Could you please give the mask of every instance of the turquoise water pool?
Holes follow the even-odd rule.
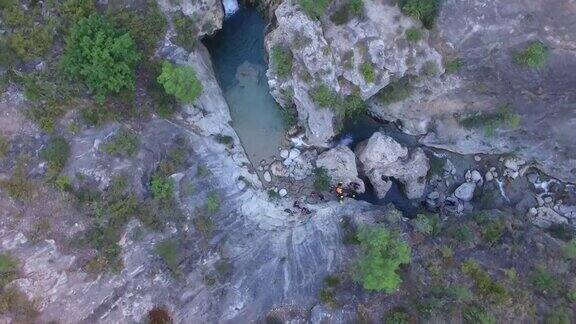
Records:
[[[270,94],[265,74],[267,67],[265,60],[264,39],[265,22],[256,10],[243,7],[224,21],[223,28],[213,36],[207,38],[203,41],[210,52],[216,75],[230,109],[232,123],[251,162],[256,166],[262,160],[278,155],[280,146],[283,140],[285,131],[279,106]]]

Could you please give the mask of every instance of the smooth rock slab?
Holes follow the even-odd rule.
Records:
[[[353,182],[359,185],[358,193],[362,193],[365,191],[364,182],[359,178],[356,163],[356,157],[353,151],[346,146],[340,146],[322,153],[319,157],[316,162],[317,167],[321,168],[322,167],[326,169],[328,174],[331,178],[332,184],[343,183],[345,187]]]
[[[467,182],[462,184],[455,190],[454,195],[459,199],[466,202],[472,200],[476,186],[473,182]]]

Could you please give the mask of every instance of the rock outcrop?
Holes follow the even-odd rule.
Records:
[[[422,149],[416,148],[409,153],[408,149],[402,146],[389,136],[385,135],[380,132],[376,132],[367,140],[358,144],[356,149],[356,153],[361,164],[361,169],[369,178],[379,198],[384,198],[386,194],[392,185],[391,178],[394,178],[403,184],[405,193],[408,198],[413,199],[420,198],[424,192],[426,184],[426,176],[429,168],[428,159]]]
[[[529,162],[535,161],[544,172],[565,181],[576,182],[576,141],[572,135],[576,118],[576,108],[572,103],[576,101],[576,75],[570,71],[576,70],[576,26],[574,22],[576,8],[570,0],[551,1],[529,0],[495,0],[486,2],[462,1],[443,1],[432,39],[436,44],[435,48],[442,48],[447,61],[457,57],[461,59],[462,67],[456,74],[443,76],[439,82],[430,83],[426,86],[417,85],[408,99],[383,106],[374,100],[371,112],[388,121],[400,121],[404,131],[413,134],[425,134],[420,143],[464,154],[485,153],[491,154],[512,152]],[[546,64],[541,68],[530,68],[517,63],[515,56],[533,41],[542,41],[547,47],[549,52]],[[505,104],[516,117],[500,117],[466,128],[460,123],[464,118],[475,115],[495,116]]]
[[[321,85],[342,96],[352,94],[358,89],[361,97],[366,99],[374,95],[393,80],[400,78],[407,74],[420,75],[427,65],[436,75],[443,72],[441,55],[424,41],[407,42],[404,30],[411,27],[419,27],[420,23],[403,15],[397,7],[376,1],[365,1],[364,17],[353,19],[344,25],[336,25],[328,18],[331,13],[337,10],[337,4],[332,5],[326,17],[319,20],[311,20],[294,0],[286,0],[276,9],[277,27],[266,36],[266,47],[270,55],[270,62],[273,62],[272,49],[276,46],[287,48],[293,57],[292,72],[287,76],[279,76],[271,64],[267,74],[272,95],[283,106],[295,105],[298,112],[300,123],[305,126],[310,144],[327,147],[328,142],[337,132],[333,124],[338,118],[335,107],[321,107],[310,98],[309,91]],[[364,67],[374,73],[370,80],[366,80],[361,71]]]
[[[179,12],[191,18],[195,26],[194,30],[189,31],[192,33],[196,33],[199,37],[211,34],[222,27],[224,15],[224,9],[221,0],[181,0],[177,1],[167,0],[157,0],[158,3],[161,9],[168,14]]]
[[[115,174],[126,174],[138,197],[149,195],[147,188],[150,174],[155,171],[170,142],[177,137],[186,140],[189,166],[170,177],[174,182],[174,203],[182,214],[181,218],[164,220],[165,230],[149,230],[135,217],[122,230],[119,242],[123,267],[121,272],[90,276],[83,267],[93,250],[89,248],[79,251],[62,244],[90,230],[92,221],[71,204],[63,205],[64,199],[51,199],[41,205],[29,201],[23,219],[13,217],[20,207],[2,192],[0,200],[0,249],[21,261],[22,278],[10,283],[36,302],[40,313],[39,322],[59,321],[64,323],[93,322],[141,322],[154,307],[165,307],[174,321],[184,323],[247,322],[261,320],[272,307],[287,305],[311,309],[317,302],[317,297],[327,275],[345,270],[355,249],[343,245],[341,215],[352,215],[352,221],[366,221],[382,215],[382,208],[359,201],[351,201],[344,206],[335,202],[313,205],[303,204],[313,215],[296,215],[289,211],[294,202],[287,198],[276,202],[270,201],[257,176],[248,169],[249,161],[240,145],[225,145],[217,142],[213,134],[230,135],[236,144],[239,140],[229,123],[230,115],[215,78],[206,51],[200,45],[192,54],[170,45],[158,52],[178,64],[193,65],[205,90],[195,103],[182,107],[183,113],[170,121],[153,118],[141,124],[139,152],[133,157],[116,158],[108,156],[98,149],[100,143],[117,132],[121,125],[111,123],[97,129],[84,129],[71,140],[71,157],[62,174],[73,177],[80,173],[84,179],[105,189]],[[178,271],[180,276],[174,276],[154,250],[157,244],[167,239],[176,239],[180,244]],[[58,234],[58,239],[35,242],[30,237],[30,225],[40,216],[59,221],[51,231]],[[315,150],[300,151],[294,150],[287,155],[288,167],[305,171],[316,156]],[[210,195],[218,195],[220,203],[218,210],[208,215],[213,228],[207,234],[196,224],[206,212],[206,201]],[[38,129],[25,130],[40,138]],[[37,197],[51,197],[44,193],[30,198],[35,201]],[[61,195],[53,188],[48,188],[56,197]],[[226,264],[226,271],[218,270],[221,263]],[[11,106],[1,104],[0,108],[8,110]]]
[[[315,165],[318,167],[322,167],[326,169],[328,174],[331,177],[332,185],[336,185],[338,183],[342,183],[344,187],[348,187],[350,183],[355,183],[359,185],[357,192],[362,193],[365,191],[364,182],[359,178],[356,163],[356,157],[353,151],[346,146],[339,146],[329,150],[319,155]]]

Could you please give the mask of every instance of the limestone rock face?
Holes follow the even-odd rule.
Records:
[[[321,84],[334,91],[340,90],[337,78],[335,63],[319,22],[311,20],[293,1],[289,0],[283,2],[276,10],[276,16],[279,26],[266,37],[266,45],[269,53],[272,53],[272,48],[277,45],[284,46],[289,48],[294,61],[292,73],[289,77],[284,79],[280,77],[270,68],[267,73],[271,93],[280,104],[284,106],[289,105],[287,94],[293,92],[292,99],[298,111],[299,120],[305,125],[309,142],[314,145],[325,146],[331,137],[336,134],[333,125],[334,111],[327,107],[321,107],[312,101],[309,94],[309,90]]]
[[[211,34],[215,31],[221,28],[224,16],[224,9],[221,0],[181,0],[177,1],[169,0],[157,0],[158,3],[161,9],[168,14],[180,11],[185,15],[193,19],[196,29],[189,32],[196,32],[199,38],[200,37]]]
[[[45,186],[57,199],[42,199],[16,219],[20,207],[4,193],[0,197],[0,250],[19,260],[22,274],[11,284],[36,302],[40,314],[37,322],[44,323],[56,320],[63,323],[135,323],[144,321],[148,311],[159,305],[166,308],[175,323],[234,323],[257,322],[271,309],[281,305],[298,306],[307,311],[318,303],[317,297],[327,275],[345,271],[356,250],[343,244],[342,215],[350,214],[353,222],[366,222],[382,215],[382,208],[355,199],[343,205],[333,201],[314,205],[302,203],[312,214],[299,217],[289,212],[294,202],[290,195],[276,202],[270,200],[257,176],[248,169],[249,161],[240,145],[229,146],[219,145],[213,135],[219,133],[231,136],[236,143],[240,141],[229,123],[230,116],[204,49],[200,45],[192,54],[175,47],[164,48],[158,53],[178,64],[193,65],[204,87],[203,93],[195,103],[182,107],[183,113],[170,120],[152,118],[143,122],[137,130],[140,140],[139,151],[134,157],[111,157],[98,150],[98,145],[118,131],[121,125],[110,123],[98,128],[83,129],[70,140],[71,158],[63,171],[63,175],[82,174],[84,180],[105,188],[116,174],[125,174],[139,199],[148,193],[149,178],[176,138],[186,141],[186,166],[170,177],[174,182],[174,203],[182,215],[164,220],[164,229],[158,230],[145,227],[136,216],[123,228],[118,241],[123,266],[122,271],[91,275],[84,266],[96,252],[90,247],[79,247],[80,251],[66,244],[91,229],[94,221],[53,186]],[[314,150],[291,150],[287,156],[286,170],[298,178],[311,171],[318,153]],[[174,276],[154,250],[157,244],[167,239],[174,239],[181,243],[178,276]],[[219,209],[209,215],[214,229],[210,234],[205,233],[196,225],[209,195],[220,196]],[[58,236],[35,242],[30,236],[30,226],[43,217],[55,222],[51,229]],[[7,105],[0,97],[0,111],[7,112],[17,100],[11,100]],[[21,123],[22,130],[36,136],[40,132]],[[218,270],[223,261],[229,270],[224,272]],[[42,145],[32,141],[36,153]],[[15,109],[14,114],[21,113],[25,109]],[[208,283],[207,276],[214,279]]]
[[[334,107],[320,107],[310,99],[309,91],[321,85],[342,96],[358,92],[363,99],[371,97],[393,80],[408,74],[417,75],[427,67],[439,74],[443,72],[440,54],[424,41],[413,43],[406,41],[405,30],[411,27],[419,27],[420,23],[403,15],[397,7],[374,1],[365,1],[365,17],[361,19],[355,18],[343,25],[336,25],[327,17],[318,21],[310,19],[301,9],[295,0],[284,0],[276,10],[277,26],[266,37],[265,44],[273,64],[272,49],[276,46],[287,48],[293,57],[293,67],[289,76],[279,76],[271,63],[267,74],[272,95],[281,105],[286,107],[294,103],[298,112],[300,123],[305,126],[308,139],[311,144],[319,146],[327,146],[328,142],[336,133],[334,123],[339,117],[335,115]],[[367,81],[361,72],[364,67],[373,71],[373,77]],[[330,10],[337,10],[335,5]]]
[[[363,172],[368,176],[379,198],[384,198],[392,184],[390,177],[399,181],[404,185],[405,193],[408,198],[413,199],[420,198],[424,191],[426,183],[426,175],[429,169],[429,161],[422,149],[417,148],[410,152],[404,147],[390,137],[379,132],[376,132],[367,140],[359,144],[356,150],[358,158],[361,163]]]
[[[362,193],[365,191],[364,182],[359,178],[356,163],[356,157],[353,151],[346,146],[340,146],[320,154],[316,162],[316,167],[325,167],[332,180],[332,184],[334,185],[340,182],[346,187],[352,182],[356,183],[360,186],[357,192]]]
[[[576,8],[571,0],[548,1],[532,0],[452,1],[443,1],[432,39],[446,58],[459,57],[462,61],[462,68],[454,75],[444,75],[438,80],[424,84],[415,84],[415,89],[408,99],[385,106],[373,101],[371,112],[386,120],[393,121],[400,120],[404,131],[413,134],[427,134],[420,140],[423,144],[453,151],[464,154],[513,152],[519,157],[527,161],[536,161],[544,172],[565,181],[576,182],[576,140],[573,135],[576,117],[576,107],[572,103],[576,101],[576,37]],[[518,114],[519,124],[499,125],[492,131],[486,131],[486,124],[465,129],[460,122],[463,118],[476,114],[495,114],[503,104],[508,104],[513,113]],[[518,64],[514,56],[534,41],[541,41],[549,48],[548,62],[542,68],[534,69]]]

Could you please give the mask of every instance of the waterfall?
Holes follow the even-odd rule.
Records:
[[[340,146],[349,146],[353,144],[354,143],[354,139],[352,135],[350,134],[346,134],[337,140],[332,142],[331,147],[332,148],[334,148]]]
[[[502,180],[496,179],[501,196],[509,203],[510,203],[510,199],[507,196],[504,189],[503,182]]]
[[[225,13],[225,17],[229,17],[235,13],[239,9],[239,5],[237,1],[238,0],[222,0],[222,2],[224,9]]]

